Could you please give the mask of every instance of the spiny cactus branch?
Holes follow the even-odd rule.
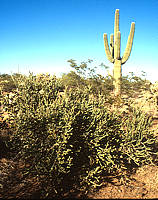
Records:
[[[109,61],[113,63],[114,63],[114,59],[111,54],[108,43],[107,35],[105,32],[104,37],[104,42],[105,52]]]
[[[134,35],[135,29],[135,24],[136,23],[132,22],[130,32],[128,39],[126,48],[124,54],[122,58],[122,64],[124,64],[128,59],[130,55],[132,47]]]

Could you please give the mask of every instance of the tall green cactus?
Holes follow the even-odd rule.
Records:
[[[107,36],[106,32],[104,35],[104,40],[105,52],[107,57],[110,62],[114,63],[113,77],[114,79],[113,83],[114,85],[114,93],[116,96],[121,94],[121,82],[122,72],[121,65],[125,63],[128,59],[130,55],[132,47],[134,35],[135,29],[135,24],[136,23],[132,22],[127,44],[124,54],[122,58],[120,56],[120,50],[121,38],[121,34],[119,30],[119,9],[116,9],[115,14],[115,19],[114,34],[111,34],[110,37],[110,50],[109,48]]]

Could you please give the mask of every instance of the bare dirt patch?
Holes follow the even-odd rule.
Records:
[[[120,182],[118,181],[113,181],[112,183],[108,183],[99,190],[98,192],[90,194],[88,197],[92,199],[107,199],[116,198],[123,199],[121,198],[138,199],[149,199],[158,198],[158,167],[156,166],[145,166],[138,169],[135,174],[130,177],[130,181],[128,184],[124,185],[120,184]]]

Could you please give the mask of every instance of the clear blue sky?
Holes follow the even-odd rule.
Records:
[[[130,58],[122,67],[123,76],[130,71],[138,73],[142,70],[146,72],[149,80],[154,81],[158,80],[158,0],[115,0],[111,1],[107,0],[0,0],[0,73],[14,73],[19,72],[27,74],[30,71],[36,73],[49,73],[58,75],[62,72],[67,72],[71,70],[66,60],[73,59],[79,63],[82,61],[87,61],[89,58],[94,60],[95,67],[102,62],[110,67],[111,71],[113,66],[107,59],[105,54],[103,40],[103,33],[108,33],[108,40],[114,28],[114,19],[115,9],[120,9],[121,52],[121,55],[123,55],[130,30],[131,22],[136,22],[136,27],[134,41]]]

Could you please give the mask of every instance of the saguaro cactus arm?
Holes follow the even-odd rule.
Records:
[[[134,34],[135,30],[135,24],[136,23],[132,22],[130,32],[128,39],[126,48],[124,54],[122,58],[122,64],[124,64],[128,59],[130,55],[132,47]]]
[[[114,58],[113,58],[109,48],[107,36],[106,32],[103,36],[104,40],[105,54],[106,52],[107,57],[110,62],[114,63]]]

